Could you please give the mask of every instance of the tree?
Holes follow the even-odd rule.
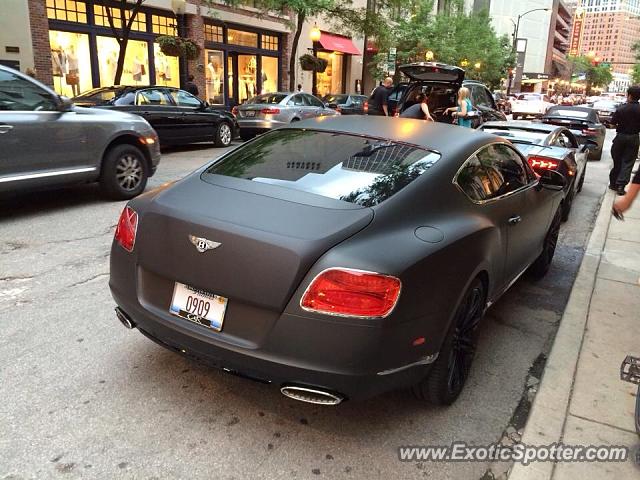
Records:
[[[631,75],[633,84],[640,84],[640,41],[631,46],[633,51],[634,50],[636,63],[633,67]]]
[[[127,0],[117,0],[119,7],[114,7],[120,10],[117,20],[114,17],[113,7],[104,5],[109,25],[119,45],[119,54],[115,74],[115,78],[113,79],[114,85],[119,85],[121,81],[128,42],[132,26],[141,7],[145,0],[136,0],[132,7],[128,8],[130,5]],[[120,27],[116,27],[116,20]]]
[[[433,52],[434,59],[445,63],[462,66],[467,69],[466,77],[481,80],[492,87],[499,85],[500,81],[506,74],[508,68],[514,65],[515,57],[508,36],[498,37],[491,25],[491,20],[487,10],[466,14],[464,10],[464,2],[457,0],[450,3],[448,9],[433,16],[433,0],[422,0],[415,3],[415,9],[411,14],[400,20],[394,30],[396,34],[396,45],[399,51],[398,58],[400,62],[424,61],[427,50]]]
[[[584,75],[586,83],[586,94],[590,96],[592,87],[605,87],[613,80],[613,76],[608,66],[604,66],[596,63],[590,58],[586,56],[568,56],[570,70],[573,75]]]

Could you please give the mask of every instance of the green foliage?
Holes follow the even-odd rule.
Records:
[[[634,50],[636,63],[633,67],[631,75],[632,79],[632,83],[636,84],[640,84],[640,41],[631,46],[633,51]]]
[[[591,59],[586,56],[569,56],[568,58],[571,71],[574,75],[584,75],[586,80],[587,93],[590,93],[591,87],[605,87],[613,80],[613,76],[608,66],[598,65],[594,65]]]
[[[425,60],[426,51],[434,52],[434,60],[450,64],[463,66],[467,70],[466,77],[480,80],[492,87],[499,85],[501,78],[506,77],[508,68],[515,64],[515,56],[508,36],[498,37],[492,26],[488,11],[465,13],[463,1],[457,0],[451,2],[449,11],[433,15],[433,0],[422,0],[415,3],[415,9],[412,14],[400,20],[394,29],[399,63]],[[475,63],[481,64],[479,70],[474,67]]]
[[[200,51],[200,47],[189,39],[180,37],[170,36],[158,36],[156,39],[162,52],[167,56],[184,57],[188,59],[194,59],[198,58]]]
[[[310,54],[303,54],[299,59],[300,65],[302,70],[309,71],[314,71],[320,73],[324,72],[328,66],[328,62],[326,59],[320,58]]]

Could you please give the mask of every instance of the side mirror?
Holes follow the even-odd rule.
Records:
[[[200,110],[205,110],[210,107],[210,104],[206,101],[204,101],[201,103]]]
[[[544,170],[540,175],[539,181],[539,185],[543,188],[554,191],[560,191],[564,189],[566,185],[566,179],[564,175],[554,170]]]
[[[73,110],[73,102],[67,97],[63,96],[59,96],[58,99],[58,111],[63,112],[68,112]]]

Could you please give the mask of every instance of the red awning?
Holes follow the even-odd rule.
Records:
[[[321,32],[321,36],[319,42],[324,49],[334,51],[350,54],[357,55],[361,55],[361,53],[350,38],[335,35],[323,32]]]

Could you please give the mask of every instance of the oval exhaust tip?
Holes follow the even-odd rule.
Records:
[[[135,327],[135,323],[128,317],[124,311],[118,307],[115,308],[115,309],[117,317],[122,324],[128,329],[134,329]]]
[[[342,396],[325,391],[311,388],[287,385],[286,385],[281,388],[281,392],[283,395],[292,399],[308,403],[323,405],[330,405],[332,406],[340,404],[344,399]]]

